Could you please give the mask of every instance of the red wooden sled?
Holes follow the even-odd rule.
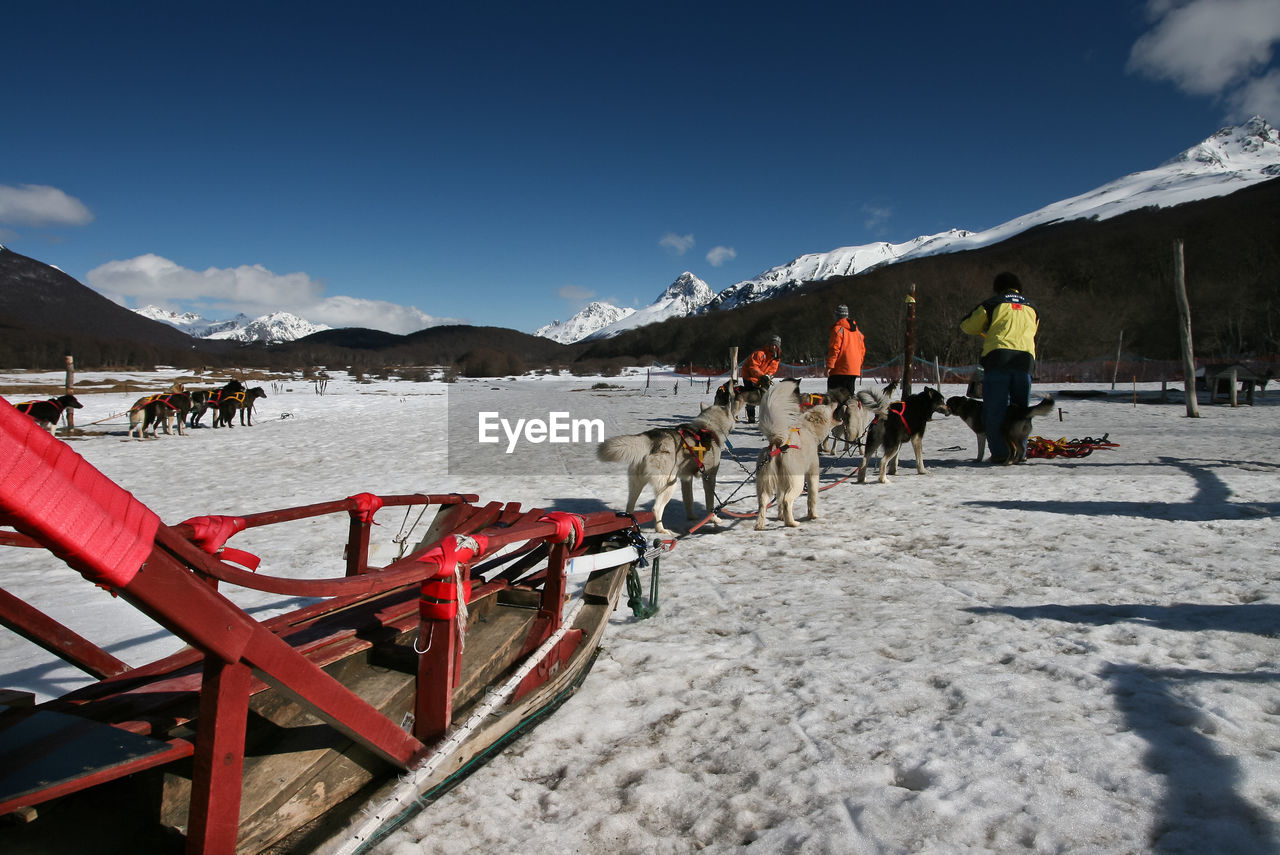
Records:
[[[0,545],[47,548],[85,578],[140,610],[188,644],[184,650],[136,669],[0,588],[0,622],[95,677],[97,682],[45,703],[12,691],[0,713],[0,853],[179,852],[204,853],[312,851],[387,782],[416,768],[420,798],[439,792],[574,691],[591,665],[607,620],[644,549],[635,518],[604,512],[578,516],[498,503],[478,504],[475,495],[354,496],[331,502],[235,517],[202,517],[171,526],[72,450],[0,400]],[[252,573],[256,558],[225,545],[239,530],[341,513],[350,521],[342,575],[314,580]],[[382,567],[369,567],[369,530],[380,508],[427,505],[438,508],[429,532],[409,554]],[[319,600],[280,617],[257,621],[220,592],[220,584]],[[571,616],[566,614],[567,568],[573,560],[591,568]],[[464,733],[458,724],[481,708],[480,721]]]

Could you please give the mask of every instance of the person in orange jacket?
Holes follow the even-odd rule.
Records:
[[[846,389],[851,397],[856,393],[856,387],[861,371],[866,349],[864,336],[858,328],[856,322],[850,319],[847,305],[841,304],[835,310],[835,322],[831,330],[826,361],[826,369],[828,377],[827,385],[828,393],[839,388]]]
[[[770,344],[753,352],[744,363],[741,370],[744,388],[751,389],[758,388],[763,380],[769,382],[779,369],[781,352],[781,337],[776,335],[771,338]],[[747,423],[755,423],[756,406],[747,405]]]

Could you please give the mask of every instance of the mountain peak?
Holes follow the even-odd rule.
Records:
[[[535,331],[534,334],[564,344],[568,344],[584,339],[602,328],[619,321],[631,315],[636,310],[629,308],[616,306],[604,302],[594,301],[564,322],[557,320]]]
[[[166,324],[197,338],[249,342],[280,343],[294,340],[324,330],[331,329],[327,325],[311,323],[287,312],[275,312],[253,319],[242,313],[229,320],[210,320],[191,312],[178,313],[151,305],[135,310],[137,314]]]
[[[1248,169],[1260,162],[1263,171],[1272,175],[1280,174],[1275,168],[1275,161],[1280,158],[1280,133],[1258,114],[1241,125],[1223,128],[1204,141],[1186,150],[1169,161],[1164,165],[1187,164],[1199,164],[1213,169],[1226,170]]]
[[[710,286],[691,272],[685,271],[659,295],[656,302],[683,298],[694,301],[700,305],[704,304],[715,295]]]

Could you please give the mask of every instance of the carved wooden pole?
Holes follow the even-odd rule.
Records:
[[[901,396],[904,398],[910,395],[912,390],[911,377],[914,356],[916,303],[915,296],[916,284],[912,283],[906,301],[906,328],[901,389]]]
[[[1179,311],[1186,405],[1186,415],[1191,418],[1199,418],[1196,384],[1195,364],[1193,352],[1189,303],[1186,291],[1183,243],[1180,239],[1175,242],[1174,269],[1175,290]]]

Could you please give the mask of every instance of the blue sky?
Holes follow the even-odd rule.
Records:
[[[686,269],[719,290],[806,253],[961,228],[979,231],[1150,166],[1255,113],[1280,122],[1280,1],[1240,0],[935,3],[411,3],[44,2],[6,9],[0,65],[0,243],[66,271],[131,308],[151,302],[216,317],[285,310],[313,321],[407,332],[443,318],[531,331],[594,300],[645,306]]]

